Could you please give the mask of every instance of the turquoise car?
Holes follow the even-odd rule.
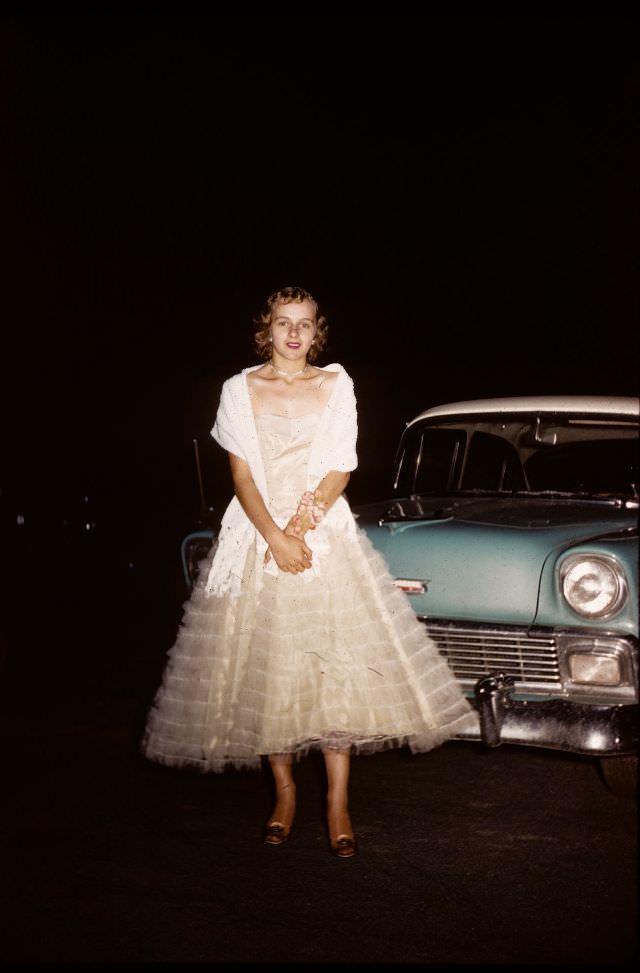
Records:
[[[607,784],[618,793],[635,793],[637,774],[638,662],[638,429],[640,400],[626,397],[539,396],[457,402],[428,409],[406,424],[397,452],[392,493],[387,500],[357,508],[359,523],[386,559],[396,584],[407,592],[413,607],[478,710],[478,737],[491,747],[504,743],[563,750],[598,757]]]
[[[618,794],[634,794],[637,780],[638,658],[638,441],[640,400],[627,397],[535,396],[455,402],[426,410],[407,423],[399,442],[390,494],[385,500],[353,508],[359,524],[386,559],[395,582],[405,593],[478,712],[477,731],[465,737],[488,745],[513,744],[562,750],[597,758],[608,786]],[[211,540],[211,532],[195,532],[183,542],[183,565],[188,583]]]

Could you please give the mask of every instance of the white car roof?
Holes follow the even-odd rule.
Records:
[[[488,413],[548,412],[553,413],[607,414],[632,417],[640,415],[640,398],[629,396],[610,396],[542,395],[540,396],[524,396],[478,399],[444,404],[427,409],[413,418],[407,425],[426,418]]]

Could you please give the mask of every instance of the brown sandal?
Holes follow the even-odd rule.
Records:
[[[355,837],[344,834],[338,836],[335,840],[331,840],[330,845],[332,854],[339,858],[350,858],[356,855],[357,851],[357,843]]]
[[[291,831],[291,826],[286,826],[278,822],[271,822],[265,827],[264,840],[267,844],[276,845],[280,845],[285,843],[289,839]]]

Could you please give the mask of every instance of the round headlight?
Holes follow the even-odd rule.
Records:
[[[614,614],[623,606],[627,596],[627,585],[624,573],[616,561],[612,558],[605,555],[572,555],[563,562],[561,569],[561,584],[564,597],[573,611],[587,618],[604,618]]]

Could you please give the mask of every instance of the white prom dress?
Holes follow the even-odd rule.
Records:
[[[320,570],[312,575],[266,570],[253,546],[247,556],[240,596],[209,596],[204,589],[216,545],[202,564],[147,722],[141,749],[147,758],[167,765],[217,773],[228,768],[259,768],[264,754],[289,753],[299,757],[313,748],[349,748],[355,755],[406,745],[414,752],[426,752],[474,726],[477,718],[442,656],[415,615],[406,595],[394,586],[385,562],[361,529],[347,533],[322,523],[306,536]],[[267,480],[270,512],[278,522],[287,522],[307,486],[307,462],[319,412],[295,419],[277,415],[258,415],[256,423]],[[263,571],[262,585],[254,584],[257,571]]]

